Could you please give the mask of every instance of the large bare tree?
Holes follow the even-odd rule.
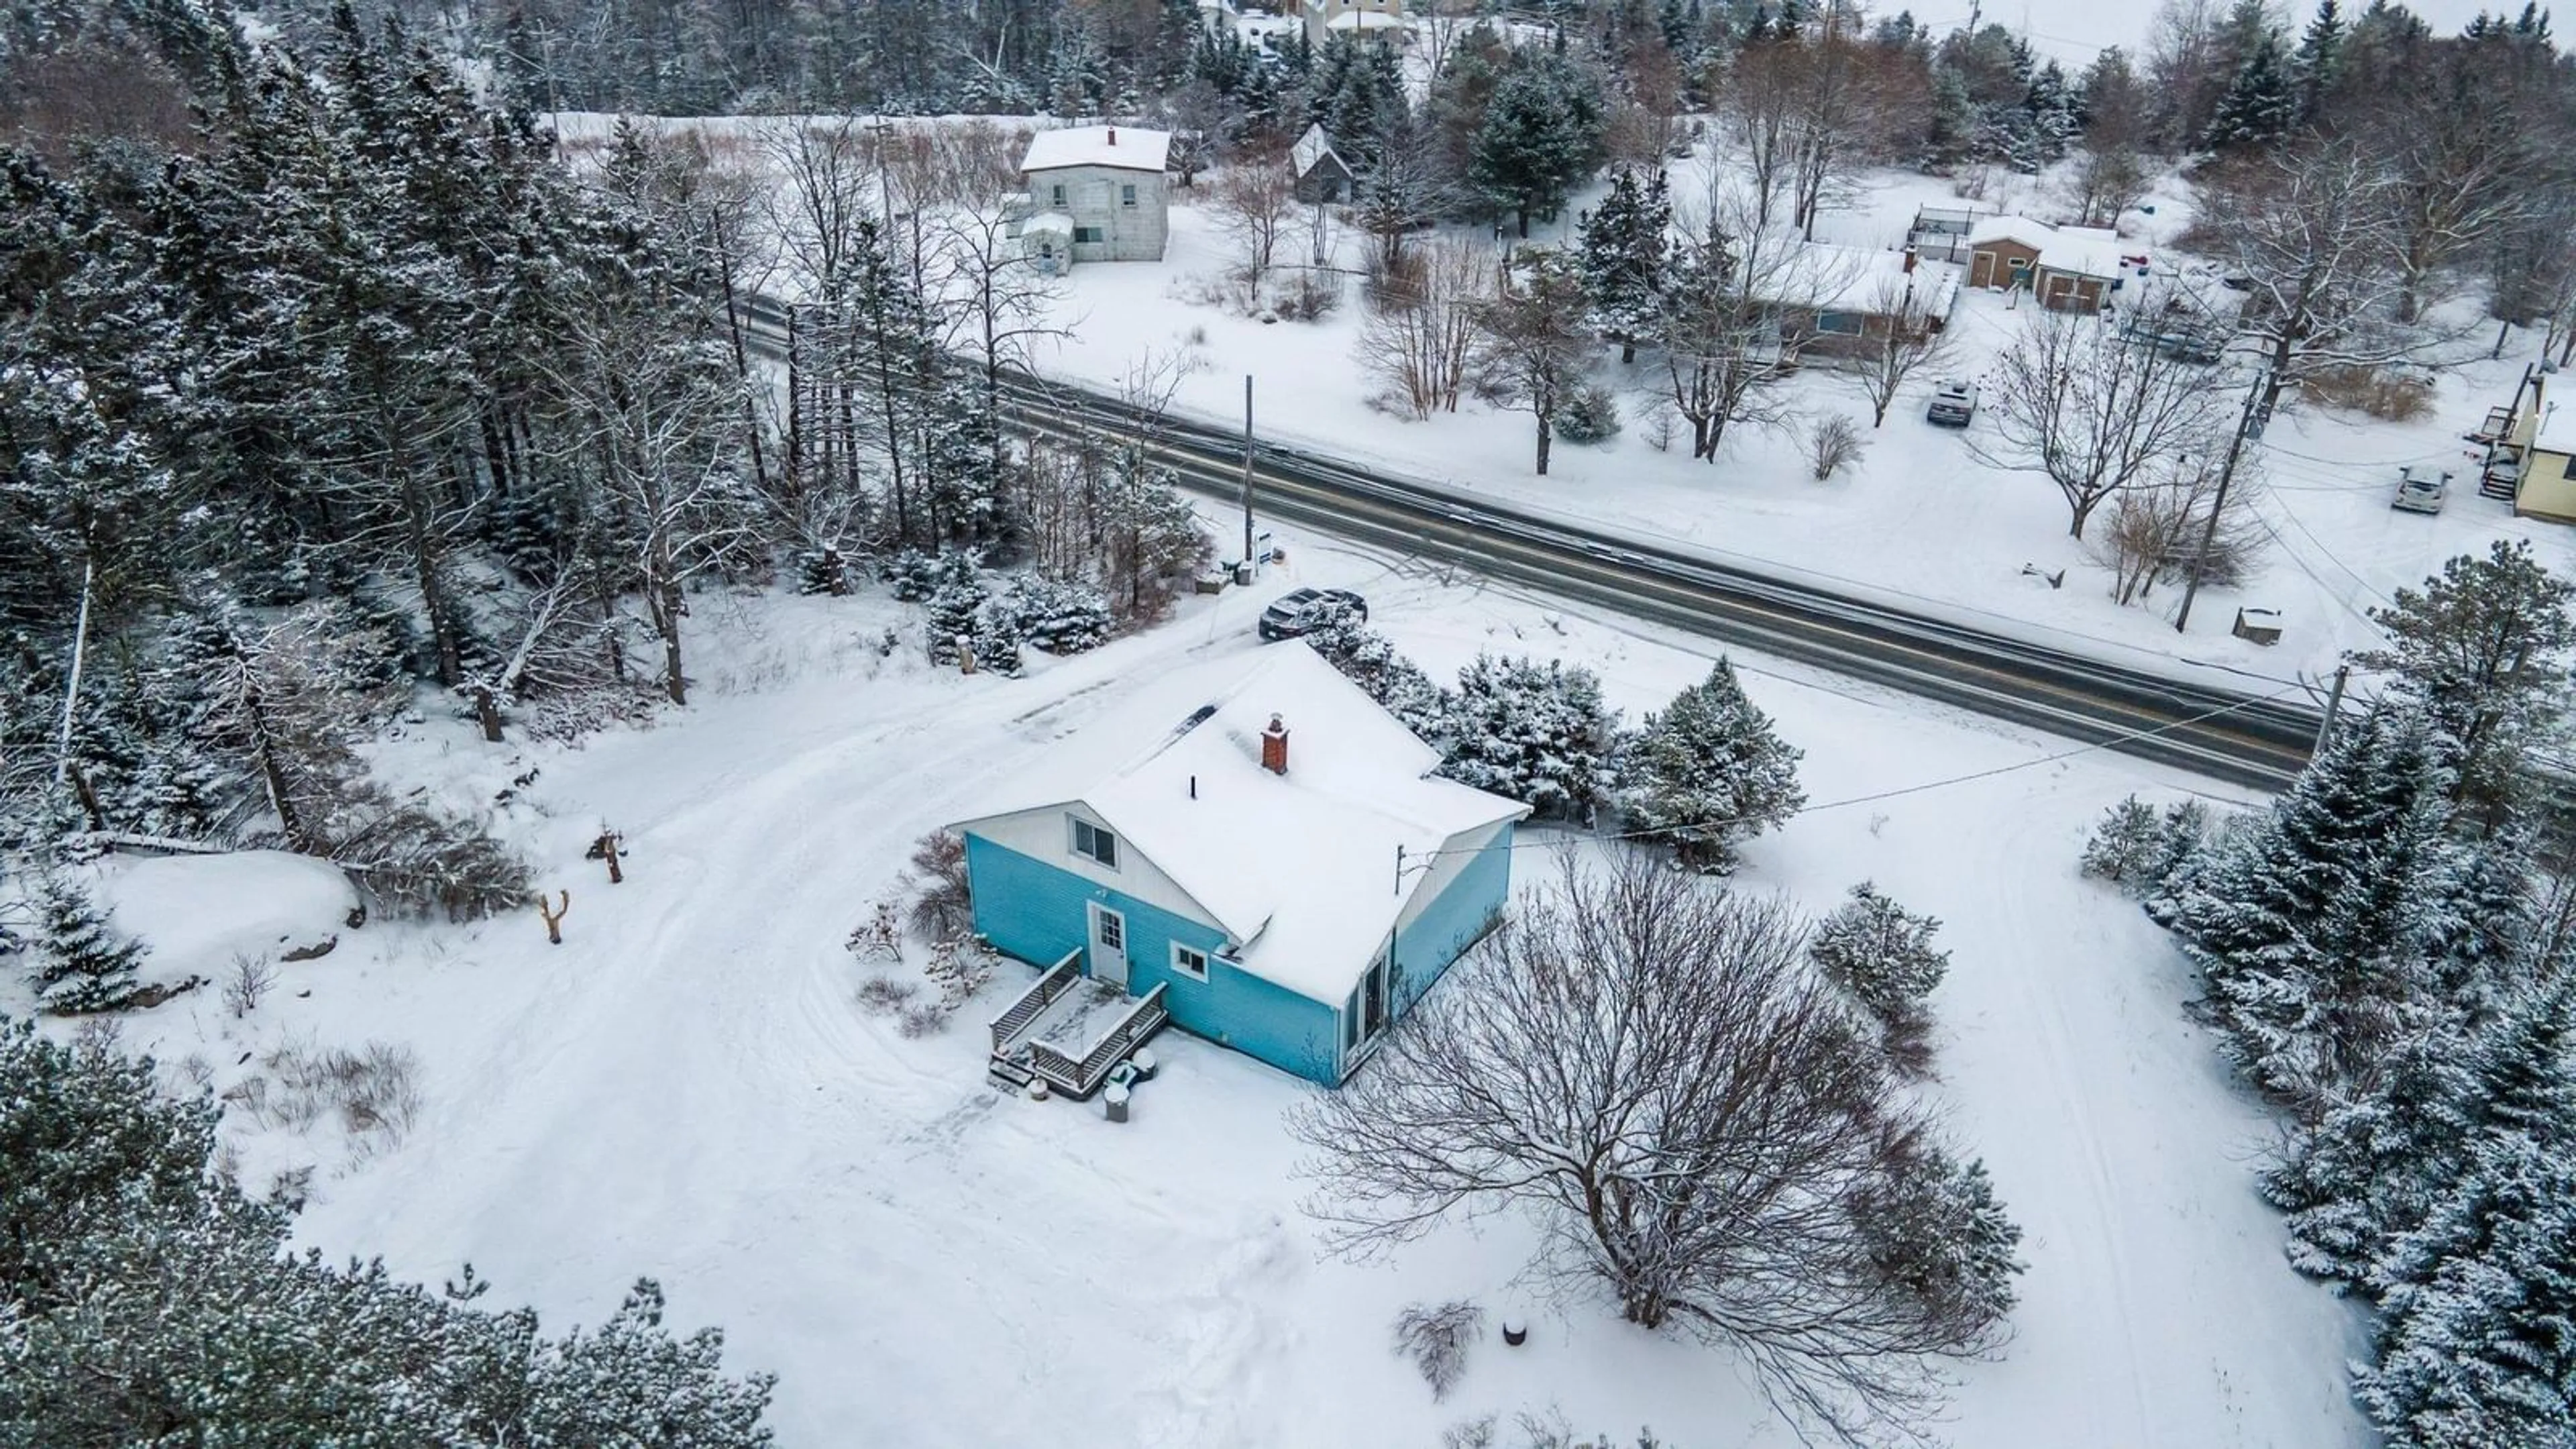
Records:
[[[1789,313],[1809,311],[1854,284],[1842,254],[1809,245],[1785,228],[1758,225],[1762,200],[1747,187],[1712,197],[1697,235],[1673,247],[1655,341],[1661,354],[1666,395],[1692,428],[1693,456],[1712,463],[1729,429],[1740,422],[1773,427],[1792,411],[1787,397],[1770,385],[1795,367],[1805,333],[1782,325]]]
[[[1944,367],[1955,354],[1952,338],[1927,305],[1932,283],[1909,274],[1901,279],[1884,279],[1870,290],[1863,305],[1872,319],[1884,319],[1884,330],[1865,332],[1861,347],[1851,353],[1847,367],[1872,407],[1872,428],[1880,427],[1896,396],[1912,379]],[[1866,325],[1875,328],[1882,324],[1874,320]]]
[[[1384,386],[1384,397],[1419,419],[1437,411],[1455,412],[1473,355],[1481,310],[1492,298],[1495,265],[1490,250],[1466,238],[1442,237],[1420,244],[1386,269],[1367,291],[1356,351],[1361,367]]]
[[[1213,188],[1214,209],[1221,229],[1235,244],[1237,262],[1234,277],[1242,289],[1246,309],[1258,309],[1265,280],[1277,261],[1280,247],[1303,218],[1294,193],[1294,180],[1284,156],[1271,153],[1241,158],[1221,172]]]
[[[2040,472],[2055,482],[2070,508],[2070,535],[2081,539],[2088,519],[2102,502],[2139,482],[2158,461],[2223,447],[2231,421],[2232,399],[2212,387],[2209,370],[2177,359],[2169,349],[2128,341],[2093,313],[2033,309],[2014,344],[1999,351],[1985,381],[1988,428],[1970,432],[1970,446],[1982,459],[2002,468]]]
[[[1942,1153],[1926,1107],[1896,1086],[1886,1058],[1805,960],[1805,930],[1779,903],[1723,893],[1640,852],[1590,872],[1569,861],[1553,891],[1491,937],[1394,1030],[1389,1042],[1341,1092],[1313,1097],[1291,1116],[1320,1189],[1309,1205],[1339,1251],[1363,1253],[1416,1237],[1446,1219],[1526,1211],[1547,1231],[1541,1264],[1567,1290],[1606,1289],[1631,1323],[1693,1332],[1739,1353],[1774,1404],[1798,1421],[1854,1438],[1913,1439],[1941,1393],[1937,1361],[1994,1347],[2012,1301],[2012,1229],[1975,1168],[1959,1168]]]

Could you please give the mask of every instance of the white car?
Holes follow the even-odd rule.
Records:
[[[1927,410],[1926,420],[1933,425],[1966,428],[1972,420],[1978,405],[1978,390],[1972,383],[1952,381],[1943,384],[1936,392]]]
[[[2440,512],[2446,500],[2450,473],[2418,474],[2411,465],[2402,469],[2399,484],[2391,506],[2398,510],[2429,514]]]

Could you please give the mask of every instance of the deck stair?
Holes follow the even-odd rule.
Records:
[[[992,1022],[988,1080],[1000,1090],[1024,1091],[1033,1080],[1043,1080],[1054,1090],[1081,1100],[1096,1092],[1119,1062],[1128,1058],[1170,1019],[1161,984],[1127,1004],[1094,1035],[1086,1031],[1105,1009],[1101,996],[1074,997],[1081,983],[1079,950],[1047,969]]]

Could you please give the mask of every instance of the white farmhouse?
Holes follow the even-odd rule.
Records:
[[[1021,168],[1030,214],[1022,229],[1029,255],[1047,270],[1060,270],[1064,261],[1155,261],[1163,257],[1168,231],[1167,161],[1171,137],[1169,133],[1116,126],[1089,126],[1040,131],[1032,139]],[[1056,246],[1068,249],[1062,262],[1041,248]]]

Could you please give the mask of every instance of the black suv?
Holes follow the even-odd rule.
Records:
[[[1265,642],[1299,637],[1320,626],[1334,613],[1345,609],[1361,623],[1368,619],[1368,611],[1365,599],[1350,590],[1300,588],[1274,601],[1259,618],[1258,633]]]

